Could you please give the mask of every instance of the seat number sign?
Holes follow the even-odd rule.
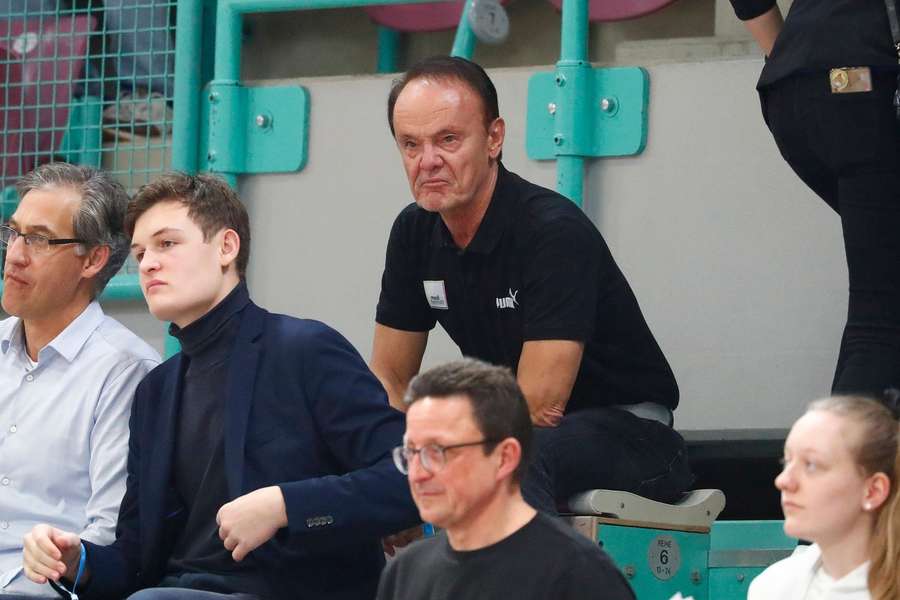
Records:
[[[658,535],[651,540],[648,549],[648,561],[650,569],[654,576],[660,580],[668,580],[676,575],[681,565],[680,549],[676,540],[671,535]]]

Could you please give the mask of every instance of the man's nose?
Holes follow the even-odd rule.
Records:
[[[6,261],[18,265],[27,264],[28,260],[29,254],[26,248],[25,239],[21,236],[17,236],[12,242],[7,244],[5,249],[6,255]]]
[[[408,477],[410,482],[417,482],[426,480],[433,475],[423,467],[419,453],[411,455],[408,461]]]
[[[425,170],[430,171],[439,168],[443,163],[441,156],[437,151],[434,145],[430,144],[425,144],[423,150],[421,162],[421,167]]]

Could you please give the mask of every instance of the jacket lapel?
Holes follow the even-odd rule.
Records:
[[[261,350],[259,340],[262,334],[266,312],[251,302],[244,311],[236,342],[229,360],[228,379],[226,391],[225,440],[225,464],[229,495],[233,499],[243,494],[244,464],[244,452],[249,416],[252,406],[254,384]]]
[[[151,428],[142,423],[142,468],[139,493],[142,510],[146,510],[145,516],[141,519],[147,533],[147,539],[143,545],[145,560],[154,560],[158,554],[159,536],[164,529],[163,525],[168,513],[172,508],[167,501],[170,495],[172,472],[172,460],[175,444],[175,432],[181,399],[181,387],[177,383],[182,380],[188,361],[179,353],[172,360],[171,376],[165,378],[158,394],[158,405],[154,407],[144,407],[145,414],[156,420]]]

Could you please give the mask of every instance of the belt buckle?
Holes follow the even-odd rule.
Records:
[[[868,92],[872,91],[872,82],[871,71],[869,67],[842,67],[840,68],[834,68],[829,71],[829,77],[831,93],[838,94]]]

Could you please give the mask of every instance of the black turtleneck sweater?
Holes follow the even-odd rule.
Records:
[[[168,573],[212,573],[226,575],[239,575],[235,592],[251,592],[257,590],[247,589],[245,577],[255,571],[252,556],[239,563],[235,562],[219,538],[216,516],[221,506],[229,501],[224,463],[224,425],[228,359],[232,351],[241,321],[240,314],[250,301],[245,282],[241,282],[227,297],[201,318],[183,328],[172,325],[169,332],[181,342],[183,360],[188,361],[183,380],[177,426],[172,479],[173,485],[186,510],[187,518],[184,529],[176,543],[168,564]]]

